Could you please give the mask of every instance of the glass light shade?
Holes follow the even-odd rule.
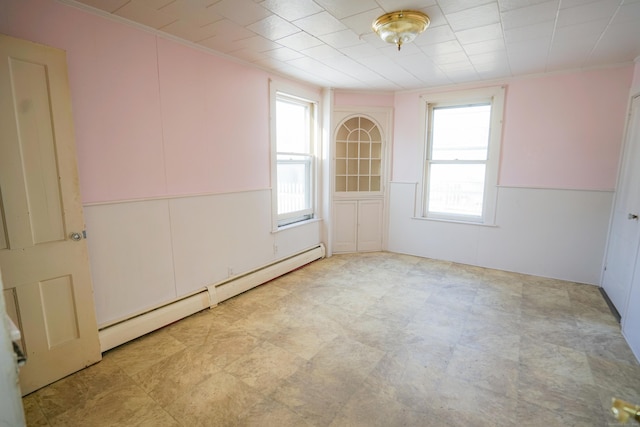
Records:
[[[428,16],[422,12],[408,10],[410,11],[401,11],[388,13],[377,18],[372,24],[372,28],[380,37],[385,42],[396,44],[399,51],[403,43],[404,44],[412,41],[429,26],[430,20]]]

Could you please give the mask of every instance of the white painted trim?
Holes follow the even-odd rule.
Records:
[[[98,206],[142,202],[164,200],[171,200],[185,198],[216,196],[220,196],[238,194],[258,192],[267,191],[271,191],[271,188],[265,188],[261,189],[241,190],[236,191],[218,192],[197,193],[180,195],[170,195],[149,197],[130,199],[123,199],[110,201],[92,202],[83,203],[83,207]]]
[[[224,301],[237,295],[292,271],[318,259],[324,258],[325,254],[325,248],[322,243],[318,246],[314,247],[295,255],[261,267],[242,275],[236,276],[209,286],[208,289],[214,288],[217,300],[216,303]]]
[[[427,194],[428,154],[429,152],[428,129],[429,104],[457,105],[462,103],[491,100],[490,134],[488,145],[483,206],[482,215],[478,221],[474,220],[467,221],[448,216],[429,218],[452,222],[491,225],[495,224],[497,207],[498,189],[498,183],[504,114],[504,106],[506,98],[506,85],[462,90],[420,95],[421,102],[420,107],[421,127],[420,131],[422,155],[420,159],[421,180],[418,184],[416,196],[420,199],[416,201],[414,217],[427,217],[425,206]]]
[[[101,351],[104,352],[146,334],[205,309],[217,306],[218,303],[287,273],[325,256],[325,250],[324,245],[320,244],[297,254],[257,268],[245,274],[235,276],[207,287],[190,296],[173,301],[156,308],[125,319],[99,330],[99,335]]]
[[[205,290],[197,294],[187,298],[176,301],[159,308],[100,330],[99,334],[101,353],[132,340],[200,311],[212,306],[208,292]]]

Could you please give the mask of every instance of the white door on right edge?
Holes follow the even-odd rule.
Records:
[[[633,101],[627,131],[622,164],[617,187],[604,271],[602,286],[624,321],[627,309],[627,303],[635,268],[640,239],[640,225],[639,221],[640,207],[640,96],[636,96]]]

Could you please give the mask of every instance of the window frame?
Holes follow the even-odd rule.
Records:
[[[422,100],[421,104],[423,123],[423,155],[421,159],[422,178],[419,184],[421,188],[417,193],[421,199],[416,204],[418,208],[417,216],[424,219],[484,225],[495,225],[498,179],[504,107],[505,86],[484,88],[426,95],[421,96]],[[477,105],[487,103],[491,104],[490,127],[486,161],[437,161],[431,160],[433,108]],[[478,216],[449,213],[432,213],[428,212],[429,192],[429,182],[431,165],[443,163],[452,164],[485,164],[485,174],[482,213]]]
[[[318,156],[320,129],[319,122],[320,100],[318,95],[298,87],[270,80],[270,119],[271,175],[272,217],[272,228],[274,232],[286,227],[304,224],[317,218],[318,178]],[[308,106],[308,123],[309,153],[277,152],[277,133],[276,104],[278,100],[282,100]],[[302,210],[280,214],[278,212],[278,188],[277,171],[279,163],[301,163],[306,165],[308,179],[305,198],[309,203],[309,207]],[[281,155],[288,155],[294,157],[306,158],[306,160],[278,160]]]

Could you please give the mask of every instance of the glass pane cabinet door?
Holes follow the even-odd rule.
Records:
[[[357,116],[348,119],[339,127],[336,136],[335,192],[381,192],[382,135],[378,126],[369,118],[361,116]]]

